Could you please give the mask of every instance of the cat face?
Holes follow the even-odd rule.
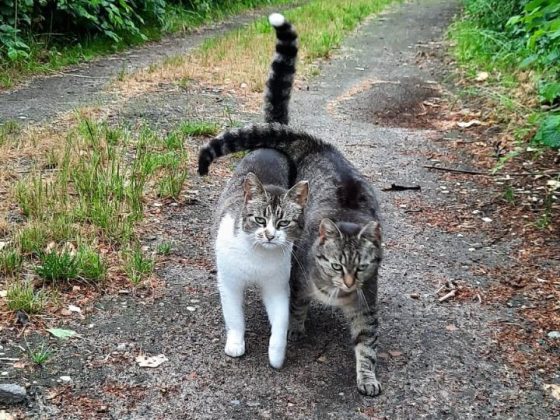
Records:
[[[254,173],[249,173],[244,180],[244,189],[245,199],[242,217],[242,229],[253,238],[254,244],[266,248],[273,248],[284,247],[290,244],[302,234],[302,228],[300,219],[308,197],[308,181],[300,181],[288,191],[279,187],[273,186],[264,187]]]
[[[380,226],[378,222],[372,221],[364,226],[352,223],[341,222],[337,225],[331,219],[322,219],[319,229],[319,237],[315,244],[314,251],[316,265],[319,275],[317,280],[322,289],[330,289],[337,292],[350,293],[361,290],[367,280],[375,277],[381,258],[381,237]]]

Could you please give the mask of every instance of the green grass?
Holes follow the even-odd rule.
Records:
[[[48,294],[43,290],[36,291],[32,283],[28,281],[15,281],[10,283],[9,283],[6,297],[8,309],[12,311],[16,311],[20,310],[30,315],[33,314],[37,314],[43,312],[48,302]]]
[[[22,265],[23,258],[19,250],[11,248],[5,248],[0,251],[0,275],[7,276],[11,276],[16,274],[20,269]]]
[[[166,256],[171,254],[172,248],[172,244],[169,242],[165,242],[158,244],[156,250],[158,255],[164,255]]]
[[[43,343],[37,347],[32,349],[28,347],[28,353],[30,358],[33,363],[41,367],[52,357],[53,351]]]
[[[266,4],[282,4],[291,2],[287,0],[235,0],[237,1],[226,2],[218,7],[212,8],[200,7],[196,10],[188,10],[181,6],[175,5],[168,6],[166,16],[162,19],[162,25],[150,23],[141,29],[146,38],[136,37],[124,37],[119,43],[107,37],[97,36],[84,38],[77,42],[70,42],[62,41],[54,44],[51,37],[36,37],[25,40],[30,47],[29,58],[14,62],[0,60],[0,88],[10,88],[33,75],[50,73],[58,71],[68,66],[90,61],[95,58],[121,51],[144,42],[158,40],[163,36],[167,34],[190,31],[204,24],[221,19],[244,10]],[[118,74],[119,78],[125,78],[125,70]]]
[[[214,122],[204,121],[186,121],[181,123],[179,128],[179,132],[186,136],[213,136],[217,134],[220,128],[219,124]]]
[[[136,244],[126,251],[123,256],[125,260],[125,266],[127,274],[130,280],[134,285],[138,285],[145,279],[151,275],[154,269],[155,263],[154,259],[145,255],[141,249],[140,245]]]

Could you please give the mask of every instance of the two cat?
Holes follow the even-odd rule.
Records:
[[[382,256],[381,233],[378,215],[378,205],[373,191],[368,182],[350,162],[332,145],[302,131],[296,130],[267,117],[268,124],[254,124],[243,128],[227,131],[210,141],[199,153],[199,174],[206,175],[211,162],[220,157],[234,152],[267,148],[280,151],[294,164],[297,172],[296,181],[308,180],[310,192],[303,216],[303,231],[293,250],[296,263],[291,265],[290,335],[295,338],[304,333],[304,325],[310,299],[315,299],[325,304],[341,308],[350,325],[356,361],[356,380],[359,393],[371,396],[381,393],[381,386],[376,377],[378,326],[377,303],[377,283],[378,271]],[[285,96],[286,88],[278,91]]]
[[[245,323],[243,311],[244,293],[248,285],[256,285],[260,288],[271,326],[271,335],[269,343],[269,363],[275,368],[281,368],[285,358],[289,320],[290,272],[293,242],[301,235],[302,229],[301,217],[307,201],[308,185],[306,181],[300,181],[293,185],[294,172],[290,161],[282,153],[269,149],[262,149],[251,153],[242,159],[220,197],[215,217],[218,225],[215,247],[218,283],[226,329],[225,353],[233,358],[245,354]],[[276,55],[273,61],[265,96],[265,121],[288,123],[288,103],[294,76],[297,51],[297,36],[289,23],[280,15],[272,15],[269,20],[275,28],[277,36]]]

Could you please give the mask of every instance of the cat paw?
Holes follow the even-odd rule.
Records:
[[[245,354],[245,343],[246,342],[242,341],[241,342],[228,339],[225,346],[225,354],[231,357],[239,357]]]
[[[271,366],[275,369],[280,369],[283,365],[285,358],[285,356],[286,350],[284,346],[283,348],[269,348],[269,362]]]
[[[376,380],[369,379],[368,381],[358,382],[357,385],[358,391],[363,395],[372,397],[380,394],[382,390],[381,384]]]
[[[296,326],[290,326],[289,330],[288,331],[288,340],[292,342],[298,341],[302,339],[303,338],[305,334],[305,330],[304,326],[298,326],[300,325]]]

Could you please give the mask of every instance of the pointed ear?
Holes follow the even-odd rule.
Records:
[[[376,221],[371,221],[363,227],[358,236],[359,239],[365,239],[377,245],[381,244],[381,232],[380,223]]]
[[[263,185],[255,174],[250,171],[246,176],[244,180],[243,186],[245,197],[245,202],[252,201],[256,196],[265,194],[265,191]]]
[[[331,220],[327,218],[324,219],[322,219],[319,227],[319,231],[320,243],[324,243],[327,238],[341,237],[341,233],[335,223]]]
[[[301,207],[305,207],[307,203],[308,197],[309,192],[308,181],[300,181],[293,186],[286,194],[285,197],[301,206]]]

